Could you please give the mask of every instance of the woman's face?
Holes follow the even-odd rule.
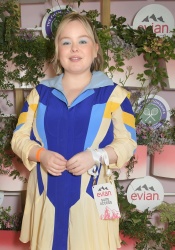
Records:
[[[59,37],[58,42],[59,59],[61,64],[64,69],[64,73],[80,74],[89,71],[90,73],[90,68],[93,61],[96,56],[97,56],[98,46],[92,39],[83,26],[79,21],[72,21],[67,24],[66,24]]]

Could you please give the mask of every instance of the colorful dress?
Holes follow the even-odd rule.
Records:
[[[114,250],[120,247],[119,228],[119,220],[100,220],[93,197],[92,189],[93,177],[86,173],[80,176],[75,176],[67,171],[63,172],[62,176],[53,176],[47,173],[40,163],[33,162],[28,160],[28,153],[33,146],[38,144],[47,149],[57,152],[62,155],[67,159],[69,159],[76,154],[90,148],[103,148],[108,145],[113,147],[118,156],[117,164],[109,164],[111,169],[121,168],[131,157],[136,147],[135,125],[135,121],[131,105],[128,98],[130,94],[118,85],[114,83],[102,72],[93,72],[91,82],[73,102],[69,107],[61,85],[63,74],[52,79],[42,81],[37,87],[33,89],[27,98],[20,115],[17,126],[12,139],[12,149],[22,160],[25,166],[31,171],[28,182],[26,202],[21,233],[20,239],[23,243],[30,241],[32,250]],[[106,172],[106,166],[100,166],[97,183],[104,183],[107,181]]]

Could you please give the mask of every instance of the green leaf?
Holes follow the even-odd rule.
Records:
[[[150,76],[152,75],[152,71],[150,70],[144,70],[145,75]]]

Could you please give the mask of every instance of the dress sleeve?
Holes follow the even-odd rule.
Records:
[[[117,163],[113,164],[110,164],[109,168],[120,168],[124,166],[130,159],[133,155],[137,145],[136,142],[136,138],[135,119],[131,104],[129,100],[129,92],[127,91],[123,88],[118,85],[113,92],[111,96],[109,101],[110,101],[112,120],[114,128],[114,139],[111,144],[107,145],[113,148],[116,153],[118,157]]]
[[[17,155],[22,159],[23,163],[30,172],[36,165],[36,162],[30,161],[28,159],[28,155],[32,147],[36,145],[38,146],[39,144],[33,140],[30,139],[30,137],[34,121],[39,100],[39,96],[37,90],[34,88],[30,93],[26,99],[26,100],[22,109],[22,111],[18,119],[18,122],[11,141],[11,145],[13,152]]]

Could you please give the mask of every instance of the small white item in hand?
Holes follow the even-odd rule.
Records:
[[[107,165],[108,167],[109,163],[109,158],[107,152],[103,149],[94,149],[96,150],[89,148],[87,150],[91,151],[93,159],[94,159],[95,163],[95,165],[90,169],[88,171],[89,174],[95,176],[93,177],[97,177],[98,176],[98,172],[97,168],[95,171],[94,167],[96,168],[100,166],[100,164],[105,163],[105,165]]]
[[[92,177],[93,175],[95,179],[98,175],[98,170],[97,166],[93,166],[92,168],[88,170],[88,174],[92,175]]]
[[[106,174],[109,178],[110,177],[112,176],[112,170],[111,169],[107,169]]]

